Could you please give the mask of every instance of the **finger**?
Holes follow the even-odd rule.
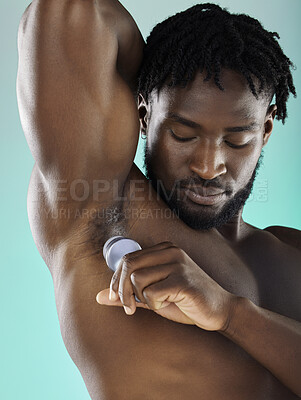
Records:
[[[146,249],[140,250],[127,254],[123,257],[122,261],[137,265],[137,268],[143,268],[148,266],[153,265],[167,264],[172,262],[179,261],[185,256],[185,252],[171,242],[162,242]]]
[[[110,284],[110,292],[109,294],[110,300],[115,301],[119,299],[119,295],[118,292],[120,277],[122,269],[122,263],[120,263],[118,267],[114,273],[111,279]]]
[[[134,296],[134,291],[133,286],[130,280],[130,276],[135,270],[151,266],[168,263],[172,260],[180,260],[179,258],[183,251],[170,242],[162,242],[150,248],[127,254],[122,259],[122,269],[119,281],[118,294],[120,299],[124,306],[125,312],[130,315],[134,313],[136,309],[136,302]]]
[[[169,247],[176,246],[175,244],[169,241],[163,241],[165,242],[160,242],[151,246],[145,248],[131,253],[130,254],[134,255],[145,254],[149,253],[155,250],[157,250],[164,249]]]
[[[111,289],[107,289],[103,290],[97,294],[96,299],[97,302],[102,305],[115,306],[122,307],[123,305],[119,299],[116,301],[114,301],[110,300],[109,295],[109,290]],[[149,306],[146,304],[141,303],[137,303],[136,305],[137,307],[146,309],[150,310]]]
[[[185,299],[185,295],[181,291],[181,286],[179,286],[179,283],[174,275],[170,274],[166,279],[162,280],[151,285],[147,287],[143,290],[143,295],[146,300],[147,305],[153,310],[157,310],[161,308],[164,302],[175,303],[180,302]]]
[[[138,256],[141,261],[141,257],[145,257],[145,255],[154,253],[154,250],[160,250],[165,249],[173,245],[171,242],[162,242],[148,248],[130,253],[123,257],[118,267],[114,273],[110,285],[110,296],[111,300],[115,301],[120,297],[119,292],[119,285],[123,262],[129,263],[134,260],[138,261]],[[143,264],[142,266],[140,262],[140,267],[143,268]],[[138,267],[138,264],[135,265]]]
[[[147,304],[141,303],[136,304],[137,308],[143,308],[155,312],[159,315],[165,318],[172,320],[176,322],[180,322],[186,324],[190,324],[194,325],[196,323],[188,317],[178,308],[176,304],[167,302],[164,302],[159,310],[152,310]],[[102,305],[122,307],[122,304],[120,300],[114,302],[109,300],[109,289],[105,289],[99,293],[96,298],[97,302]]]
[[[124,307],[125,312],[129,315],[132,315],[136,310],[136,302],[134,296],[134,291],[132,283],[130,279],[129,278],[131,269],[130,268],[128,263],[124,262],[122,265],[121,273],[119,281],[118,294],[121,301]]]
[[[195,325],[195,321],[190,318],[185,314],[181,311],[175,303],[169,303],[169,305],[164,307],[163,306],[158,310],[151,310],[153,311],[157,314],[163,317],[176,322],[184,324]]]
[[[105,305],[109,305],[122,306],[122,304],[119,298],[115,301],[111,300],[110,297],[110,289],[105,289],[98,293],[96,297],[96,301],[100,304]]]
[[[144,275],[148,278],[144,280],[145,286],[134,287],[136,286],[131,279],[131,276],[136,273],[134,276],[134,282],[135,280],[135,276],[139,278],[139,273],[145,264],[144,265],[145,254],[142,258],[137,256],[134,258],[125,256],[122,266],[122,270],[120,276],[119,282],[118,293],[120,299],[124,306],[125,312],[130,315],[134,313],[136,309],[136,303],[134,295],[136,294],[137,298],[142,302],[146,303],[146,299],[144,299],[143,294],[143,290],[146,285],[150,284],[162,279],[166,278],[175,266],[171,264],[157,265],[158,268],[150,267],[148,263],[146,264],[148,268],[144,268]],[[160,250],[155,250],[155,252],[162,251]],[[164,261],[164,257],[160,257]]]
[[[144,303],[148,303],[147,302],[143,295],[143,290],[147,287],[155,283],[165,279],[172,273],[174,272],[175,268],[175,264],[165,264],[163,265],[159,265],[147,268],[140,269],[136,270],[130,275],[130,279],[134,290],[134,292],[138,299]]]

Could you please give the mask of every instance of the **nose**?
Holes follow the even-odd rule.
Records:
[[[223,151],[218,144],[214,143],[210,144],[209,142],[201,142],[198,146],[194,153],[189,166],[192,171],[196,173],[202,178],[206,180],[211,180],[216,178],[221,175],[225,174],[227,171],[225,163],[225,156]]]

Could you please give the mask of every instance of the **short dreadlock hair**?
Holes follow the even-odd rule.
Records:
[[[179,86],[184,87],[194,79],[196,72],[206,71],[207,75],[204,80],[208,81],[213,78],[216,85],[219,89],[224,90],[220,79],[221,69],[227,68],[243,74],[251,91],[256,98],[264,91],[271,94],[271,100],[275,94],[277,109],[277,119],[284,123],[287,116],[287,109],[286,105],[290,92],[296,97],[296,92],[291,71],[294,67],[292,62],[283,52],[276,38],[280,38],[278,33],[265,30],[259,21],[244,14],[232,14],[219,6],[211,3],[196,5],[182,12],[178,13],[155,26],[148,38],[145,47],[143,60],[139,75],[138,86],[138,93],[142,94],[145,100],[149,101],[149,94],[155,89],[159,90],[166,84],[171,87]]]

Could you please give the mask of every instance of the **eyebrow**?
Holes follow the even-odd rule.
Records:
[[[175,120],[174,121],[186,126],[193,128],[202,128],[201,125],[193,121],[187,119],[177,114],[173,113],[169,113],[167,116],[168,120],[169,119]]]
[[[191,128],[198,129],[196,128],[201,129],[202,127],[201,125],[191,120],[189,120],[177,114],[173,113],[168,113],[167,118],[186,126]],[[231,133],[243,132],[250,131],[255,128],[260,126],[259,125],[259,124],[255,122],[245,126],[238,126],[225,128],[225,131]]]

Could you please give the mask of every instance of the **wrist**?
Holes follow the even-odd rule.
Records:
[[[229,304],[227,314],[227,318],[225,323],[223,327],[218,331],[228,337],[232,336],[235,334],[237,323],[237,321],[241,321],[241,318],[249,304],[247,303],[251,302],[249,299],[241,296],[238,296],[231,294],[229,301]]]

